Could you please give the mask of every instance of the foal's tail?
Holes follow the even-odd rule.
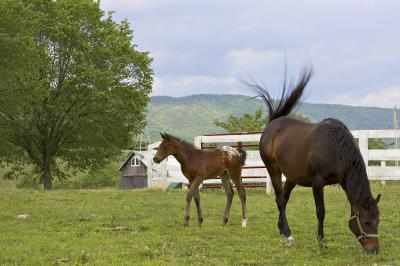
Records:
[[[238,148],[238,150],[240,154],[240,162],[242,166],[244,165],[247,157],[247,154],[245,150]]]
[[[287,88],[286,73],[285,74],[285,78],[281,95],[281,98],[278,100],[273,100],[271,96],[268,91],[264,88],[256,84],[251,86],[256,93],[258,97],[262,98],[266,104],[268,108],[269,114],[269,118],[268,122],[283,116],[289,115],[294,108],[300,100],[303,94],[304,90],[310,79],[312,75],[312,68],[306,68],[303,72],[300,79],[296,85],[289,89],[290,93],[287,92]]]

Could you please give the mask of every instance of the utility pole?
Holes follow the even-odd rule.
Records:
[[[149,132],[147,127],[146,125],[144,129],[141,133],[140,138],[139,150],[142,151],[142,142],[143,144],[143,151],[147,150],[147,146],[151,144],[151,140],[149,134]],[[146,136],[143,136],[143,134],[146,134]],[[147,137],[147,138],[145,141],[144,138]],[[147,145],[146,143],[147,140]]]
[[[393,128],[394,130],[398,130],[399,129],[397,117],[396,110],[396,104],[393,109]],[[398,144],[398,139],[396,138],[394,139],[395,149],[399,149]],[[398,162],[396,159],[395,165],[398,166]]]

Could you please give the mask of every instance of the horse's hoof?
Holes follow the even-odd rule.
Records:
[[[247,224],[247,219],[242,219],[242,225],[240,225],[244,228],[246,228]]]
[[[184,227],[188,227],[189,225],[189,220],[187,220],[185,219],[183,223],[183,224]]]
[[[281,235],[282,237],[282,239],[285,245],[289,247],[292,247],[294,244],[294,238],[291,236],[287,237],[283,235]]]
[[[324,250],[328,248],[324,240],[323,239],[319,241],[319,244],[320,250]]]
[[[190,218],[190,216],[186,215],[184,216],[183,225],[184,227],[188,227]]]
[[[225,226],[227,223],[229,219],[230,218],[223,218],[222,225],[223,226]]]
[[[202,227],[203,219],[204,218],[198,218],[198,226],[201,227]]]

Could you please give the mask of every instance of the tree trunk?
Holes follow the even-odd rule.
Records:
[[[43,179],[44,189],[45,190],[51,190],[52,188],[52,177],[49,163],[46,163],[42,170]]]

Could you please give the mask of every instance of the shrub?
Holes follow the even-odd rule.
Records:
[[[112,165],[107,165],[103,168],[94,170],[87,173],[78,178],[70,180],[63,180],[54,184],[53,188],[58,189],[95,189],[109,187],[116,187],[119,183],[119,175]]]
[[[33,177],[30,175],[22,175],[22,176],[18,181],[16,184],[16,187],[19,188],[26,188],[35,189],[39,189],[39,185],[40,183],[38,179],[38,178]]]

